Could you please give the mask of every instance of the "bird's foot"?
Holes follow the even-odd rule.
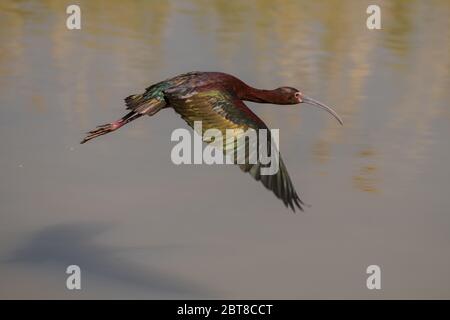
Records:
[[[88,132],[86,137],[80,142],[82,144],[92,139],[116,130],[122,126],[124,122],[120,121],[115,121],[115,122],[99,126],[95,129],[91,131]]]

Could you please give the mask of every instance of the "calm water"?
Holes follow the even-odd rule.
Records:
[[[366,8],[372,1],[162,1],[78,1],[82,11],[82,31],[68,31],[65,26],[67,1],[2,1],[0,5],[0,220],[0,298],[380,298],[450,298],[450,106],[450,3],[446,1],[382,1],[382,31],[369,31],[365,26]],[[255,87],[274,88],[283,85],[294,86],[337,109],[346,124],[342,128],[327,114],[307,106],[280,108],[269,105],[248,104],[272,128],[280,128],[280,149],[300,197],[313,206],[303,214],[292,214],[268,191],[232,166],[174,166],[170,160],[171,131],[187,125],[171,110],[164,110],[153,117],[139,120],[117,132],[82,146],[78,144],[84,132],[124,114],[123,98],[165,78],[192,70],[231,72]],[[71,292],[65,289],[65,268],[72,263],[82,267],[82,292]],[[366,290],[366,268],[373,263],[382,269],[382,291]]]

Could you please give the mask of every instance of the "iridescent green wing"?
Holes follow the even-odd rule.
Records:
[[[213,142],[215,146],[220,148],[226,153],[232,151],[235,161],[241,160],[239,165],[242,170],[249,173],[256,181],[261,181],[264,186],[271,191],[288,206],[295,211],[295,206],[302,210],[303,203],[298,196],[290,178],[287,169],[279,155],[279,169],[277,173],[270,175],[263,175],[261,170],[269,166],[261,163],[257,155],[261,142],[265,142],[269,151],[272,144],[270,132],[264,122],[255,115],[241,100],[236,98],[221,88],[210,88],[206,87],[193,89],[189,87],[177,87],[164,90],[165,98],[171,107],[194,129],[194,121],[202,121],[202,135],[209,129],[218,129],[222,134],[223,140]],[[255,129],[257,140],[245,139],[245,134],[248,129]],[[259,141],[258,129],[267,129],[266,141]],[[234,143],[240,139],[245,140],[245,144]],[[243,153],[240,148],[251,151]],[[245,160],[238,156],[244,154]],[[256,145],[251,144],[252,140]],[[226,129],[234,129],[231,131]],[[252,159],[257,162],[250,161]]]
[[[200,73],[196,72],[189,73],[183,74],[173,78],[170,78],[152,85],[146,88],[144,93],[131,95],[125,98],[126,109],[141,114],[146,114],[150,110],[156,105],[159,105],[160,109],[165,107],[165,100],[164,91],[170,88],[174,87],[178,87],[183,85],[187,83],[196,77]]]

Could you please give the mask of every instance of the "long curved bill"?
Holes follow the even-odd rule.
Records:
[[[330,107],[318,101],[306,96],[302,95],[301,100],[305,103],[316,106],[323,109],[332,115],[333,115],[333,117],[337,119],[338,122],[342,125],[343,125],[343,122],[339,115]]]

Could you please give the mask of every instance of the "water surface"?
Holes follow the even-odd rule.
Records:
[[[82,11],[82,31],[67,31],[65,10],[70,1],[5,1],[0,3],[0,160],[0,298],[450,298],[450,196],[450,107],[450,5],[448,1],[381,1],[383,30],[371,31],[365,27],[367,1],[105,1],[78,1]],[[141,119],[113,134],[79,146],[83,133],[98,125],[124,115],[123,98],[167,77],[193,70],[222,71],[236,75],[254,87],[269,88],[290,85],[336,108],[346,122],[343,128],[325,113],[308,106],[284,107],[248,104],[272,128],[280,128],[280,149],[300,197],[313,206],[304,213],[292,214],[271,193],[232,166],[174,166],[170,160],[172,130],[188,126],[171,110],[165,110],[150,118]],[[82,291],[73,293],[65,289],[65,268],[72,263],[82,267]],[[366,268],[373,263],[382,269],[382,291],[366,290]]]

